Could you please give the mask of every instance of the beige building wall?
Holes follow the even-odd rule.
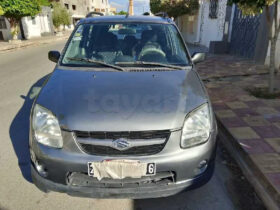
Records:
[[[59,1],[63,6],[67,8],[71,15],[73,20],[73,24],[74,24],[80,19],[86,17],[86,15],[90,12],[96,11],[97,12],[101,12],[106,15],[112,14],[111,13],[111,8],[109,2],[109,0],[59,0]]]
[[[117,13],[117,9],[115,7],[111,7],[110,10],[111,14],[116,14]]]
[[[88,0],[89,2],[90,11],[94,11],[104,13],[102,14],[107,15],[111,14],[111,8],[109,2],[109,0]]]
[[[59,2],[68,10],[72,18],[74,24],[79,20],[86,17],[86,15],[90,12],[89,1],[90,0],[60,0]]]
[[[196,43],[198,39],[199,31],[198,32],[199,28],[198,20],[199,16],[198,14],[193,16],[184,15],[177,18],[177,24],[180,30],[185,41],[189,43]]]
[[[226,13],[227,0],[219,0],[219,5],[217,9],[217,18],[209,18],[209,8],[210,4],[209,0],[200,0],[199,3],[199,10],[195,15],[191,16],[185,15],[178,18],[177,23],[179,28],[182,32],[182,34],[186,42],[195,44],[199,44],[204,46],[209,47],[211,41],[222,41],[224,34],[225,17]]]

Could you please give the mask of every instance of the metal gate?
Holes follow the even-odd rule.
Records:
[[[248,58],[254,58],[255,54],[255,50],[257,39],[260,22],[260,15],[256,16],[243,16],[241,12],[241,9],[240,11],[236,5],[233,21],[232,30],[232,32],[230,46],[230,53],[233,54]]]

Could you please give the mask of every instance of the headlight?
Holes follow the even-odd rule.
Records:
[[[63,144],[62,136],[61,134],[61,130],[57,119],[50,111],[43,107],[37,104],[36,104],[34,108],[32,120],[32,124],[35,136],[35,139],[40,143],[47,146],[58,148],[62,148]]]
[[[210,119],[210,115],[209,110],[208,103],[206,103],[195,110],[188,115],[184,123],[181,140],[181,147],[183,148],[187,148],[195,146],[206,142],[208,139],[210,135],[211,126]]]

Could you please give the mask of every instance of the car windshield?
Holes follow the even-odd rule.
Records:
[[[105,66],[91,61],[96,61],[111,65],[124,67],[133,66],[142,66],[157,67],[157,64],[162,64],[158,66],[184,66],[189,65],[189,61],[184,43],[176,28],[173,24],[162,24],[140,23],[127,23],[123,24],[119,23],[93,23],[89,24],[83,24],[79,25],[72,37],[66,50],[61,65],[80,66],[96,66],[100,67]]]

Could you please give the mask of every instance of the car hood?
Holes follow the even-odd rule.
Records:
[[[182,127],[185,117],[189,112],[207,101],[207,96],[197,75],[194,70],[188,70],[125,72],[68,70],[56,68],[51,75],[45,85],[40,92],[36,102],[51,111],[58,118],[60,125],[66,129],[72,130],[89,131],[129,131],[152,130],[177,129]]]

